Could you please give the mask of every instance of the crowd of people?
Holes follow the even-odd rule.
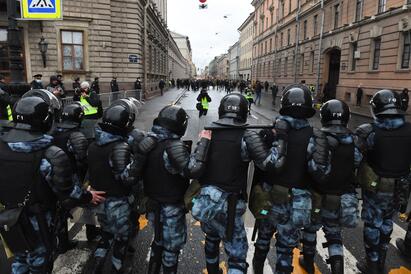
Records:
[[[350,110],[346,103],[335,99],[325,102],[320,111],[322,129],[314,129],[307,120],[315,115],[311,89],[302,83],[285,87],[282,95],[280,113],[271,128],[247,129],[251,89],[255,90],[257,104],[261,91],[271,88],[263,82],[244,86],[244,95],[227,91],[218,108],[218,118],[208,130],[201,131],[197,144],[192,151],[190,142],[182,141],[189,123],[187,112],[178,105],[166,105],[157,116],[149,133],[135,128],[134,123],[138,111],[135,97],[116,100],[103,111],[97,95],[88,82],[78,82],[72,104],[61,106],[61,98],[65,96],[64,87],[54,76],[48,89],[32,89],[15,101],[8,101],[4,107],[7,119],[10,104],[13,123],[1,127],[0,151],[0,233],[6,246],[14,254],[12,274],[51,273],[55,256],[75,246],[68,240],[67,215],[73,208],[83,207],[97,217],[100,227],[97,247],[93,255],[92,273],[102,273],[106,259],[110,258],[112,273],[129,273],[131,269],[127,262],[127,253],[133,252],[132,241],[137,235],[139,214],[146,214],[154,233],[150,251],[148,273],[177,274],[180,253],[187,241],[186,213],[190,211],[194,219],[198,220],[205,235],[205,249],[206,267],[209,274],[220,274],[220,246],[222,242],[228,257],[228,274],[247,273],[248,242],[243,217],[248,206],[256,219],[258,232],[252,266],[255,274],[262,274],[272,238],[276,232],[276,274],[292,274],[293,250],[302,244],[302,255],[299,259],[300,265],[309,273],[315,273],[316,231],[323,229],[327,241],[330,269],[333,274],[344,273],[343,229],[357,227],[359,219],[359,201],[356,189],[362,188],[362,218],[364,222],[364,244],[366,259],[358,264],[361,273],[381,274],[385,272],[385,265],[395,212],[406,212],[410,192],[411,140],[411,124],[405,121],[404,101],[398,92],[380,89],[371,99],[372,123],[362,125],[353,132],[348,129]],[[226,82],[198,81],[202,90],[197,99],[201,107],[200,116],[207,114],[210,97],[207,93],[207,86],[226,87]],[[102,117],[91,139],[82,132],[81,125],[85,119],[96,119]],[[411,224],[405,238],[397,241],[398,249],[405,254],[411,253]],[[247,193],[248,166],[251,161],[256,166],[251,193]]]

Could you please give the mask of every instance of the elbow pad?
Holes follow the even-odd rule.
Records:
[[[166,152],[170,161],[171,165],[179,171],[181,172],[182,171],[187,167],[189,160],[190,155],[187,146],[183,145],[185,144],[179,140],[177,141],[169,141],[166,147]]]
[[[133,144],[137,144],[141,142],[146,136],[146,134],[145,132],[138,129],[133,129],[130,133],[129,135],[131,136],[133,140]]]
[[[282,168],[286,167],[285,166],[286,161],[287,157],[287,141],[282,139],[279,139],[277,142],[277,149],[279,156],[278,154],[278,159],[274,166],[274,167],[277,172],[281,172]]]
[[[255,131],[250,130],[246,130],[244,134],[244,140],[246,144],[248,152],[252,160],[253,160],[259,163],[263,162],[267,157],[268,155],[268,149],[265,144],[263,139],[260,134]]]
[[[201,139],[198,143],[195,152],[195,160],[205,163],[207,160],[208,153],[211,141],[205,138],[201,138]]]
[[[355,138],[358,146],[363,152],[367,150],[367,139],[368,137],[374,130],[372,125],[368,123],[369,124],[364,124],[360,126],[355,130],[355,135],[359,138]]]
[[[314,129],[314,136],[315,150],[313,154],[313,160],[317,163],[324,166],[328,164],[329,148],[328,140],[326,134],[320,130],[316,129]],[[329,137],[331,138],[335,140],[333,137]]]
[[[88,141],[84,134],[80,132],[73,132],[70,136],[70,142],[73,148],[75,157],[77,161],[84,161],[87,157]]]
[[[45,157],[52,167],[51,181],[55,189],[60,193],[66,195],[70,194],[73,188],[73,179],[72,181],[73,172],[71,166],[70,161],[68,157],[64,152],[64,151],[59,148],[55,146],[52,146],[47,149],[45,153]]]
[[[115,175],[121,174],[130,163],[131,161],[131,151],[129,145],[126,143],[122,142],[117,144],[113,147],[111,158],[112,159],[113,171]]]

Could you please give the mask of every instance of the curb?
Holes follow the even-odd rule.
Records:
[[[187,91],[188,90],[183,90],[183,91],[172,104],[173,105],[175,105],[180,102],[182,98],[185,94]]]

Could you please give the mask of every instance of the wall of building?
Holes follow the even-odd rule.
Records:
[[[229,49],[228,53],[229,63],[229,78],[233,80],[239,79],[239,42],[237,42]]]
[[[251,79],[251,73],[253,48],[254,28],[254,13],[250,14],[250,15],[239,29],[240,35],[239,44],[240,42],[239,72],[240,78],[246,80]]]

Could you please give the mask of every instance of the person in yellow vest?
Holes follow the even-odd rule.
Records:
[[[197,108],[199,111],[199,117],[206,116],[209,108],[209,103],[211,102],[211,98],[205,88],[203,88],[197,98],[198,103],[197,104]]]
[[[80,88],[75,94],[73,97],[73,101],[79,101],[82,105],[84,108],[85,115],[85,119],[91,119],[96,120],[102,117],[102,104],[98,94],[90,89],[90,84],[86,81],[81,83]]]
[[[11,121],[13,120],[12,115],[12,108],[14,104],[17,100],[17,97],[16,99],[11,96],[5,91],[1,89],[0,90],[0,120],[6,120]]]
[[[245,98],[247,99],[249,106],[248,114],[251,115],[251,106],[254,102],[253,91],[250,87],[246,87],[245,92]]]

